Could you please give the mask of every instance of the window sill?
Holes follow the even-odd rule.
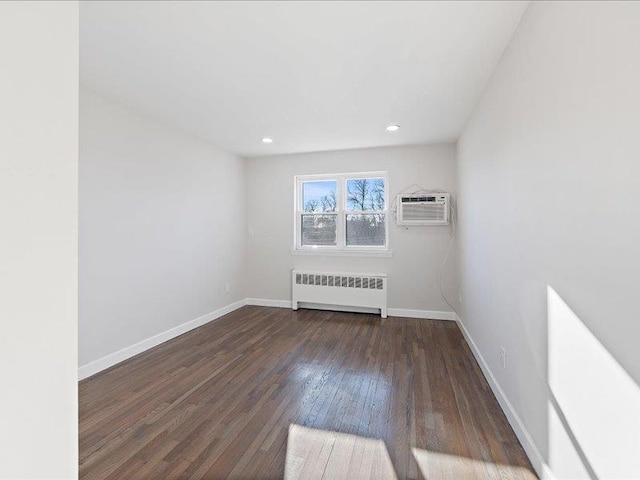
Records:
[[[347,257],[367,257],[390,258],[394,255],[392,251],[357,250],[338,250],[316,249],[293,249],[289,252],[295,256],[324,256]]]

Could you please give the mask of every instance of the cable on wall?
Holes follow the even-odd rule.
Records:
[[[457,314],[456,308],[447,298],[442,284],[443,280],[444,271],[452,253],[457,232],[457,214],[454,196],[450,196],[450,217],[451,221],[450,226],[450,237],[445,255],[438,271],[438,286],[440,295],[447,305]],[[412,184],[398,192],[393,201],[392,209],[394,216],[397,215],[397,198],[399,194],[408,193],[412,195],[427,194],[449,193],[439,189],[426,189],[417,184]]]

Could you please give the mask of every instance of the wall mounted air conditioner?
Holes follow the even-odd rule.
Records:
[[[450,207],[449,209],[450,195],[447,193],[436,193],[434,194],[401,194],[397,196],[396,219],[398,225],[410,226],[431,225],[450,225]]]

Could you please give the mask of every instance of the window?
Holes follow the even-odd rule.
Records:
[[[388,246],[388,234],[387,195],[388,185],[386,172],[374,172],[370,173],[300,176],[296,176],[295,243],[295,250],[338,251],[342,252],[355,251],[386,251]]]

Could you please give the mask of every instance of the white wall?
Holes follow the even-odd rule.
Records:
[[[395,308],[443,311],[451,311],[439,294],[436,273],[440,267],[450,238],[448,227],[414,227],[407,229],[398,227],[390,220],[390,248],[393,252],[393,258],[367,258],[316,256],[294,256],[290,252],[293,246],[294,175],[378,171],[388,171],[391,198],[401,190],[416,183],[427,189],[443,189],[455,195],[455,145],[434,145],[427,146],[393,147],[300,154],[254,158],[246,160],[247,224],[256,232],[248,241],[248,297],[276,300],[291,300],[290,270],[294,267],[320,269],[324,271],[347,271],[377,273],[389,273],[389,308]],[[445,288],[452,301],[456,296],[450,264],[445,276]]]
[[[243,272],[245,244],[243,160],[194,137],[127,109],[109,100],[82,89],[80,102],[80,366],[88,363],[244,298]],[[225,295],[225,285],[231,283],[231,293]]]
[[[638,307],[640,250],[640,4],[596,2],[532,2],[458,144],[459,160],[460,279],[464,302],[461,317],[479,349],[549,467],[560,478],[638,478],[640,474],[640,363]],[[501,368],[499,346],[507,347],[507,367]]]
[[[54,2],[36,3],[0,2],[0,57],[3,63],[0,84],[0,326],[0,478],[77,478],[77,273],[78,61],[78,8],[76,2]]]

